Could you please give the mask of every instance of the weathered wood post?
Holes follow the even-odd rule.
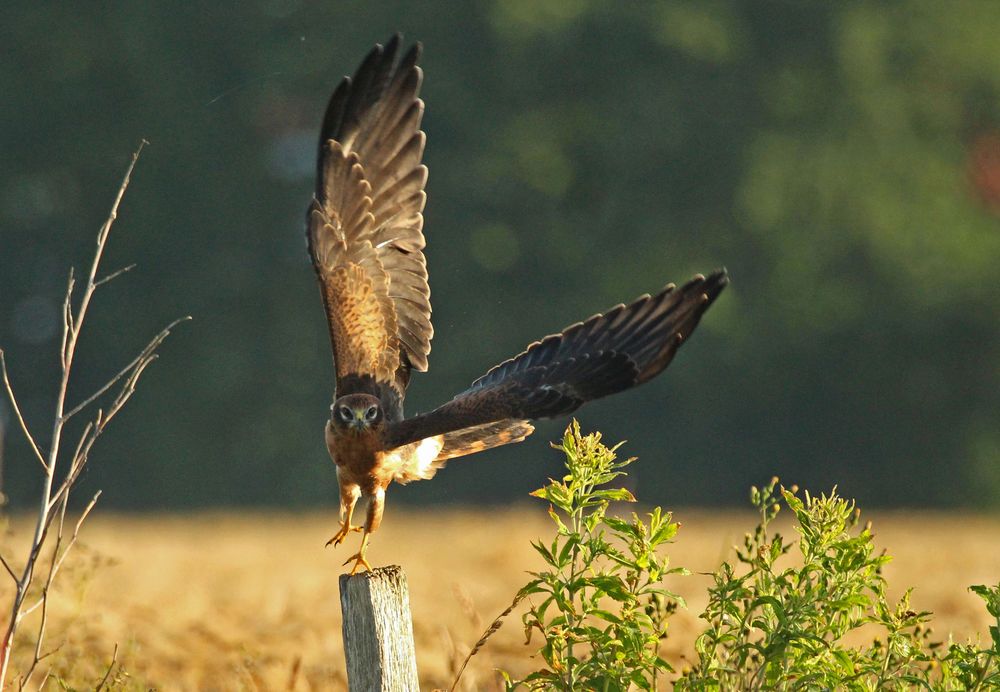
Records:
[[[412,621],[405,575],[400,566],[387,566],[354,575],[342,575],[339,582],[343,625],[343,639],[350,692],[392,691],[419,692],[419,686],[413,638]]]

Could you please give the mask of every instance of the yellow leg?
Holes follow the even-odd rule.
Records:
[[[367,529],[363,534],[359,552],[347,559],[343,564],[346,565],[354,559],[355,563],[350,572],[351,575],[355,575],[362,566],[370,572],[372,568],[365,557],[365,553],[370,534]]]
[[[379,488],[371,497],[369,502],[366,522],[359,551],[344,562],[344,566],[354,559],[355,563],[350,574],[355,574],[362,566],[371,572],[371,566],[365,558],[365,554],[370,536],[380,525],[384,507],[384,489]]]
[[[352,526],[351,522],[355,506],[360,495],[360,490],[357,485],[345,486],[341,485],[341,525],[338,531],[326,544],[327,547],[332,544],[336,546],[343,542],[351,531],[361,531],[363,527],[357,526]]]
[[[359,526],[352,526],[350,523],[350,515],[348,514],[341,523],[341,526],[335,535],[327,541],[326,545],[327,547],[331,545],[337,546],[346,539],[350,532],[355,531],[359,532],[363,530],[363,527]]]

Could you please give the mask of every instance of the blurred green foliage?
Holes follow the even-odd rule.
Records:
[[[86,395],[168,319],[189,313],[196,319],[172,338],[115,434],[100,444],[85,483],[105,489],[104,501],[122,508],[335,503],[335,479],[321,435],[333,382],[326,328],[302,236],[319,121],[329,92],[372,45],[398,30],[425,43],[429,189],[426,226],[436,331],[430,374],[414,377],[408,409],[428,410],[534,339],[619,302],[725,264],[734,281],[663,379],[580,411],[584,426],[597,426],[644,459],[635,471],[645,499],[656,504],[737,502],[746,486],[776,473],[814,488],[834,485],[866,505],[997,505],[1000,496],[1000,5],[972,0],[851,3],[723,0],[614,3],[601,0],[501,0],[398,2],[260,0],[237,3],[112,2],[88,4],[10,0],[0,8],[0,143],[0,338],[28,418],[45,440],[56,372],[59,304],[68,267],[86,260],[129,156],[143,136],[151,141],[124,203],[105,265],[140,265],[98,296],[71,401]],[[556,473],[541,449],[565,424],[558,420],[521,445],[454,463],[434,481],[393,496],[407,501],[506,501]],[[18,505],[32,497],[39,476],[1,408],[7,431],[4,489]]]

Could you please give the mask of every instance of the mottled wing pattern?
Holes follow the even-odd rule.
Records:
[[[535,430],[526,420],[502,420],[466,428],[426,438],[391,450],[382,457],[381,468],[389,470],[396,481],[405,484],[414,480],[423,480],[432,478],[448,459],[473,454],[498,446],[522,441]]]
[[[702,315],[729,282],[725,270],[720,270],[707,277],[698,275],[678,290],[671,284],[654,296],[644,295],[627,306],[621,305],[532,344],[523,353],[495,367],[448,403],[426,414],[393,424],[388,431],[388,447],[398,446],[457,430],[508,419],[532,419],[569,414],[585,402],[619,392],[647,381],[665,369],[683,342],[692,334]]]
[[[421,163],[425,139],[420,127],[424,103],[417,97],[423,75],[416,63],[421,49],[416,44],[397,62],[400,38],[396,36],[384,47],[373,48],[353,77],[344,79],[332,95],[325,114],[321,132],[317,190],[309,220],[309,245],[322,286],[337,360],[338,396],[347,393],[340,386],[347,375],[370,374],[383,381],[392,381],[401,394],[407,383],[410,366],[424,372],[433,334],[422,230],[427,170]],[[367,328],[387,330],[383,338],[347,336],[342,330],[351,321],[334,316],[338,313],[376,306],[381,317],[368,320]],[[354,289],[362,285],[371,295],[351,297],[331,285],[336,270],[349,264],[362,268],[364,280],[347,282]],[[353,371],[351,352],[360,345],[365,349],[383,348],[390,352],[376,357],[378,371]],[[366,363],[374,361],[370,352],[359,358]],[[338,345],[338,340],[354,339],[350,345]],[[394,368],[387,380],[384,368]]]
[[[308,231],[309,247],[326,309],[337,372],[338,392],[345,395],[340,383],[349,375],[370,375],[377,381],[391,383],[400,364],[395,309],[388,295],[388,278],[370,241],[363,237],[374,221],[370,211],[369,184],[355,155],[346,155],[338,142],[330,141],[325,145],[324,170],[325,193],[314,200],[309,217]]]

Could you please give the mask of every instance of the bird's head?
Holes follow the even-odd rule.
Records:
[[[378,430],[382,426],[384,419],[383,411],[378,398],[368,394],[351,394],[339,398],[331,405],[331,425],[337,432],[359,434],[371,430]]]

